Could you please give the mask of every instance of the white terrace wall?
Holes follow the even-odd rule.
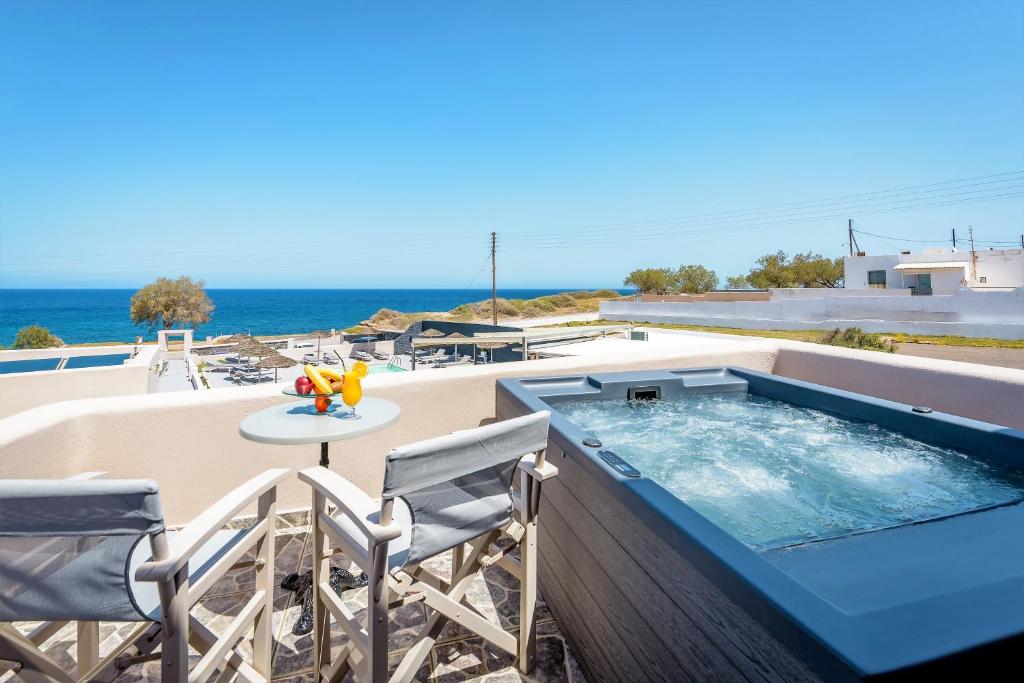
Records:
[[[824,297],[833,298],[871,298],[882,297],[886,298],[899,297],[908,297],[912,296],[911,290],[906,288],[891,289],[869,288],[866,285],[861,289],[841,288],[822,289],[816,288],[773,288],[769,290],[770,300],[819,299]]]
[[[265,385],[200,392],[171,392],[141,396],[72,401],[40,407],[0,420],[0,478],[61,478],[85,471],[106,471],[111,477],[154,478],[161,487],[168,520],[174,523],[186,522],[233,487],[270,467],[287,467],[296,470],[317,465],[320,446],[278,446],[253,443],[242,438],[238,431],[241,420],[255,411],[293,399],[281,395],[280,386]],[[391,447],[476,426],[494,417],[496,378],[576,373],[586,370],[623,370],[639,368],[692,367],[732,364],[770,372],[779,349],[776,344],[752,342],[728,353],[661,353],[639,361],[619,358],[597,359],[567,358],[448,369],[443,371],[371,375],[364,380],[364,394],[394,400],[403,408],[399,421],[385,430],[331,445],[331,466],[372,495],[379,495],[383,478],[384,458]],[[279,510],[309,507],[309,491],[291,478],[279,494]]]
[[[67,369],[5,374],[0,375],[0,418],[39,406],[72,399],[145,394],[149,391],[151,376],[149,369],[159,351],[155,345],[140,346],[138,355],[119,365],[90,368]],[[78,347],[16,351],[0,351],[0,361],[25,360],[65,356],[74,357],[129,353],[136,347],[118,345],[114,346]]]
[[[812,294],[785,297],[765,302],[754,301],[674,303],[640,303],[629,301],[607,301],[600,304],[601,318],[614,321],[659,322],[734,327],[750,329],[821,329],[856,326],[871,332],[904,332],[914,334],[954,335],[1024,340],[1024,288],[1007,291],[963,291],[953,295],[913,296],[832,295],[843,290],[806,290],[821,293],[816,299]]]
[[[332,467],[371,494],[380,494],[385,453],[394,446],[474,426],[494,418],[495,379],[615,370],[733,365],[808,379],[839,388],[856,389],[877,397],[927,404],[936,409],[1024,428],[1024,371],[787,342],[735,342],[735,350],[722,353],[703,350],[660,352],[631,357],[575,357],[451,369],[445,371],[371,376],[365,380],[366,394],[396,401],[403,408],[400,420],[385,430],[331,446]],[[169,522],[184,523],[236,485],[270,467],[306,468],[317,464],[317,446],[276,446],[251,443],[238,435],[238,425],[246,415],[286,400],[275,386],[262,386],[204,392],[176,392],[141,396],[73,401],[43,406],[0,421],[0,478],[63,477],[85,471],[103,470],[113,477],[147,477],[159,481]],[[310,494],[291,477],[280,492],[280,510],[308,507]]]

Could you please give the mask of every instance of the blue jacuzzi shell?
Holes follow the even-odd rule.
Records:
[[[1024,432],[938,412],[918,412],[911,406],[741,368],[729,367],[626,372],[498,380],[496,415],[503,419],[543,409],[552,410],[548,458],[560,468],[559,477],[545,484],[541,509],[540,570],[542,592],[592,680],[921,680],[1017,669],[1024,640],[1024,507],[1022,503],[769,551],[750,549],[649,478],[624,476],[583,443],[588,435],[557,411],[563,400],[625,400],[630,387],[658,387],[662,400],[698,392],[747,392],[877,424],[935,445],[955,448],[1000,467],[1024,470]]]

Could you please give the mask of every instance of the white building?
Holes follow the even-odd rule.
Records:
[[[897,255],[857,255],[844,257],[846,289],[882,288],[887,289],[910,289],[914,295],[951,294],[964,289],[980,290],[991,289],[1008,289],[1024,287],[1024,249],[1017,249],[966,251],[945,248],[925,250],[919,253],[903,252]]]

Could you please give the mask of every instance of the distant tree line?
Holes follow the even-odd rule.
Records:
[[[791,258],[783,251],[761,256],[746,275],[731,276],[726,278],[727,289],[772,288],[829,288],[842,287],[844,280],[843,259],[831,259],[810,252],[795,255]],[[647,268],[634,270],[624,279],[624,285],[635,287],[640,293],[663,294],[698,294],[717,289],[719,282],[718,274],[700,265],[682,265],[678,269],[666,268]]]
[[[635,287],[640,293],[667,294],[696,294],[712,290],[718,286],[719,280],[715,272],[700,265],[682,265],[678,269],[666,268],[651,268],[634,270],[624,279],[624,285]]]

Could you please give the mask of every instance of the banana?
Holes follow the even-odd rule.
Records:
[[[316,394],[333,394],[329,381],[328,382],[317,368],[311,365],[304,365],[304,374],[310,379],[314,386]]]
[[[325,378],[332,381],[343,381],[343,375],[339,372],[333,369],[329,368],[317,368],[318,372]]]

